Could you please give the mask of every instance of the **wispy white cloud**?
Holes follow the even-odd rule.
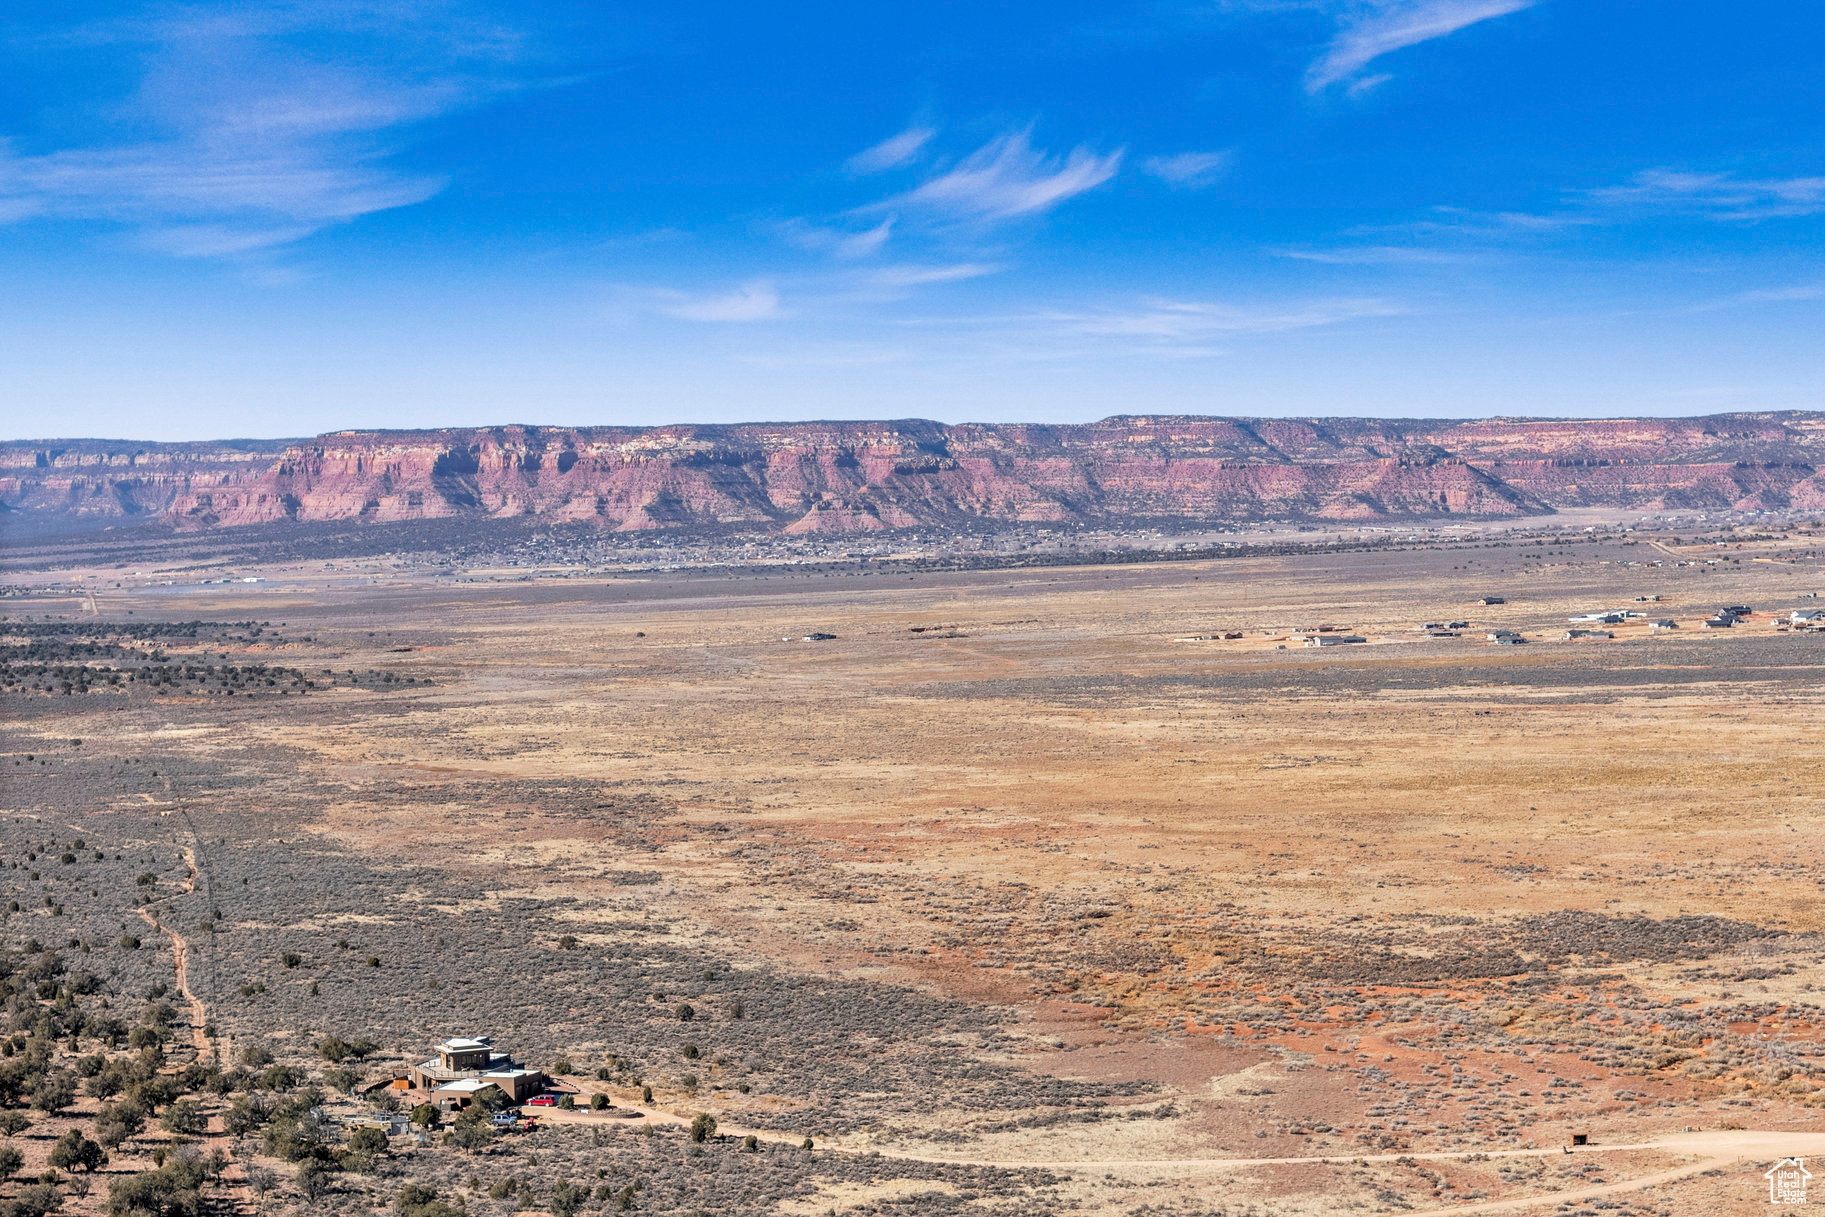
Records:
[[[1371,242],[1360,248],[1371,251],[1413,250],[1408,260],[1420,261],[1435,255],[1441,259],[1459,256],[1453,252],[1409,245],[1403,242],[1431,239],[1474,244],[1479,247],[1502,246],[1523,238],[1544,238],[1554,233],[1600,224],[1600,218],[1588,212],[1488,212],[1443,205],[1431,208],[1427,217],[1400,223],[1356,226],[1339,235]],[[1326,251],[1282,250],[1282,255],[1316,261],[1326,260]],[[1337,251],[1344,259],[1352,256],[1347,248]],[[1399,260],[1399,255],[1388,253],[1388,260]]]
[[[1133,307],[1081,312],[1044,313],[1043,320],[1083,335],[1153,339],[1164,341],[1204,340],[1225,335],[1267,334],[1335,325],[1360,319],[1398,315],[1407,311],[1399,304],[1380,298],[1338,298],[1247,306],[1218,302],[1190,300],[1150,300]]]
[[[884,267],[870,276],[872,282],[888,288],[905,288],[963,281],[997,273],[1004,268],[993,263],[966,262],[943,265],[922,265],[912,264]]]
[[[1472,25],[1529,8],[1536,0],[1398,0],[1373,7],[1365,16],[1342,27],[1321,56],[1308,68],[1305,81],[1308,91],[1316,93],[1355,76],[1375,60],[1392,52],[1445,36]],[[1367,90],[1387,78],[1383,76],[1355,82]]]
[[[676,291],[661,291],[654,294],[657,311],[667,316],[682,320],[712,323],[746,323],[775,320],[785,316],[778,291],[769,281],[755,280],[743,284],[731,291],[698,296]]]
[[[1638,174],[1628,185],[1600,188],[1586,193],[1592,201],[1610,207],[1684,210],[1725,220],[1751,220],[1809,215],[1825,211],[1825,176],[1782,178],[1742,179],[1723,173],[1699,173],[1655,168]]]
[[[180,257],[240,257],[291,244],[324,229],[368,214],[423,202],[443,189],[443,175],[399,168],[400,134],[413,124],[470,105],[513,85],[495,70],[516,48],[506,31],[476,28],[466,35],[453,15],[447,32],[414,39],[416,62],[352,49],[361,38],[392,48],[406,19],[381,7],[327,2],[323,4],[186,8],[170,16],[75,27],[63,35],[68,46],[136,45],[141,75],[114,118],[136,138],[31,148],[0,142],[0,223],[42,217],[98,221],[128,230],[146,247]],[[339,60],[298,49],[323,28],[343,38]]]
[[[1349,246],[1326,249],[1305,249],[1289,248],[1276,251],[1281,257],[1326,265],[1359,266],[1444,264],[1465,261],[1465,255],[1420,246],[1380,245]]]
[[[805,248],[825,252],[841,260],[850,261],[861,260],[879,252],[890,240],[896,220],[890,215],[871,227],[860,231],[826,227],[795,219],[781,226],[788,239]]]
[[[859,233],[849,234],[841,237],[835,242],[834,249],[838,257],[851,260],[865,258],[878,252],[890,240],[895,220],[890,216],[874,227]]]
[[[933,129],[913,126],[850,158],[846,164],[848,171],[858,174],[873,174],[904,166],[914,161],[936,133]]]
[[[1141,166],[1149,174],[1177,187],[1192,188],[1208,185],[1226,172],[1233,160],[1233,152],[1226,151],[1186,152],[1168,156],[1148,157]]]
[[[1027,131],[1004,134],[975,151],[954,167],[902,195],[875,206],[874,210],[895,207],[925,210],[960,219],[994,221],[1047,211],[1110,180],[1118,171],[1124,153],[1120,150],[1101,156],[1080,145],[1062,158],[1032,148]]]
[[[957,344],[973,345],[979,359],[1026,363],[1069,363],[1091,358],[1199,359],[1222,356],[1276,336],[1404,315],[1411,310],[1396,300],[1374,297],[1330,297],[1248,302],[1158,297],[1103,301],[1082,306],[971,315],[952,314],[903,319],[899,328],[933,349],[960,349]]]
[[[904,363],[913,357],[913,352],[903,347],[866,343],[825,343],[801,344],[740,353],[734,357],[738,362],[757,367],[792,370],[862,368]]]
[[[1752,290],[1742,293],[1739,298],[1742,302],[1755,303],[1769,302],[1774,303],[1799,302],[1825,299],[1825,284],[1813,283],[1783,287]]]
[[[1700,302],[1693,306],[1695,311],[1706,311],[1756,305],[1807,304],[1825,300],[1825,283],[1813,282],[1745,290]]]
[[[258,147],[228,141],[179,139],[24,157],[0,146],[0,205],[18,219],[29,215],[108,220],[136,228],[148,246],[183,257],[213,257],[244,253],[296,241],[333,223],[426,200],[443,186],[440,179],[398,173],[309,146],[280,140],[260,141]]]
[[[1741,177],[1727,173],[1658,168],[1639,172],[1623,184],[1566,190],[1559,207],[1547,210],[1486,212],[1447,206],[1433,207],[1427,217],[1406,223],[1357,227],[1342,235],[1363,240],[1365,245],[1332,249],[1282,249],[1281,256],[1309,261],[1342,264],[1444,262],[1474,256],[1477,251],[1541,243],[1574,231],[1665,223],[1671,216],[1716,223],[1752,223],[1825,214],[1825,175]],[[1407,242],[1452,242],[1447,250]]]
[[[844,267],[777,278],[759,276],[727,289],[690,291],[673,288],[623,288],[618,294],[621,308],[689,322],[731,324],[783,321],[854,319],[858,309],[904,301],[923,289],[980,278],[1001,272],[1003,266],[984,262],[904,263],[870,267]]]
[[[173,225],[146,231],[141,242],[149,248],[181,258],[216,258],[252,253],[292,243],[308,236],[317,229],[315,225],[299,225],[271,228],[239,227],[222,224],[194,224],[190,225]],[[262,276],[262,281],[274,284],[293,281],[282,276]]]
[[[1495,227],[1503,230],[1542,233],[1587,225],[1593,222],[1589,217],[1577,216],[1562,213],[1549,214],[1509,211],[1490,213],[1480,220],[1487,227]]]

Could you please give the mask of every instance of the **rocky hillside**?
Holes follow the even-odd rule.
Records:
[[[624,530],[718,526],[805,533],[1019,521],[1102,522],[1129,520],[1361,520],[1535,514],[1573,506],[1727,509],[1825,508],[1825,413],[1780,413],[1672,419],[1532,420],[1227,419],[1194,417],[1117,417],[1086,425],[948,425],[920,420],[574,429],[521,426],[405,432],[342,432],[299,441],[166,444],[85,440],[0,443],[0,527],[18,535],[154,521],[198,529],[288,520],[404,520],[472,515],[589,522]]]

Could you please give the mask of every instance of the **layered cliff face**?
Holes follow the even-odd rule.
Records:
[[[293,441],[221,441],[190,444],[166,444],[100,440],[61,440],[57,441],[0,443],[0,529],[10,534],[72,531],[169,519],[180,498],[238,482],[251,482],[267,474]]]
[[[1265,420],[1125,416],[1079,426],[945,425],[926,421],[575,429],[510,427],[409,432],[345,432],[299,441],[174,445],[71,441],[0,444],[0,526],[29,531],[152,520],[200,529],[295,520],[393,521],[464,516],[583,521],[625,530],[728,526],[792,533],[843,532],[1014,521],[1225,520],[1361,520],[1532,515],[1567,507],[1825,509],[1825,415],[1788,413],[1684,419],[1558,420]]]

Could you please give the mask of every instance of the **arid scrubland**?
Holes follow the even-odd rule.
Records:
[[[22,578],[5,608],[0,830],[8,1020],[0,1104],[28,1114],[3,1204],[31,1189],[63,1133],[101,1127],[107,1104],[139,1103],[146,1127],[118,1140],[85,1197],[59,1173],[65,1212],[105,1211],[110,1184],[226,1155],[198,1193],[253,1211],[515,1211],[1269,1214],[1428,1211],[1549,1194],[1560,1212],[1728,1213],[1766,1202],[1762,1158],[1639,1146],[1672,1132],[1812,1132],[1825,1112],[1823,633],[1774,626],[1825,584],[1815,552],[1768,540],[1727,551],[1570,534],[1542,546],[1467,546],[1027,571],[702,571],[554,580],[389,573],[357,586],[307,564],[269,568],[260,586],[106,587],[92,604]],[[570,1115],[535,1133],[460,1145],[396,1135],[379,1151],[351,1149],[337,1122],[372,1105],[357,1092],[453,1033],[487,1033],[639,1119]],[[1630,618],[1605,639],[1561,641],[1569,616],[1618,607],[1680,621],[1673,632]],[[208,1028],[193,1028],[165,930],[179,937]],[[77,1092],[62,1109],[32,1108],[34,1090],[68,1074]],[[1305,648],[1294,633],[1327,625],[1363,644]],[[1727,604],[1756,610],[1730,629],[1698,628]],[[369,1042],[360,1059],[327,1059],[327,1038]],[[1599,1190],[1686,1166],[1693,1171],[1648,1188]],[[215,1131],[158,1115],[189,1101]],[[701,1112],[720,1126],[700,1143],[685,1128]]]

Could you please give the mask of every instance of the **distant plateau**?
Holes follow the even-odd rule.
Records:
[[[1081,425],[945,424],[923,420],[580,428],[530,426],[343,432],[296,440],[165,443],[83,439],[0,442],[0,526],[18,535],[77,532],[141,524],[195,530],[300,521],[394,522],[468,517],[586,523],[617,531],[718,529],[794,535],[1047,524],[1484,519],[1548,514],[1574,508],[1744,511],[1825,509],[1825,413],[1784,411],[1681,418],[1408,420],[1352,418],[1269,419],[1124,416]]]

